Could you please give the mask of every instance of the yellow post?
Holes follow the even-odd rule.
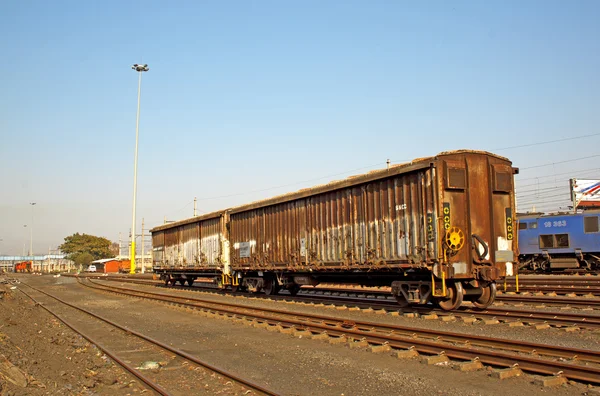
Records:
[[[519,292],[519,284],[518,269],[518,265],[514,266],[516,267],[515,276],[516,288],[516,292]],[[515,265],[514,263],[513,265]]]
[[[135,274],[135,267],[136,269],[135,258],[136,248],[135,241],[135,237],[134,237],[131,244],[130,261],[130,274]]]
[[[442,282],[442,294],[436,294],[435,280],[435,276],[432,269],[431,273],[432,279],[432,296],[437,297],[446,297],[447,295],[447,291],[445,279],[445,271],[442,270],[442,278],[441,276]]]
[[[447,296],[447,292],[445,280],[445,271],[442,271],[442,296],[446,297]]]

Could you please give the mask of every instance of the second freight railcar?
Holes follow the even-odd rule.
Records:
[[[580,213],[534,214],[524,214],[518,217],[520,266],[525,269],[542,272],[572,270],[597,270],[600,266],[600,211],[592,210]]]

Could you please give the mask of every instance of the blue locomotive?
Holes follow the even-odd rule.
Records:
[[[592,270],[600,268],[600,225],[599,221],[600,211],[588,211],[584,213],[543,215],[539,214],[526,214],[518,216],[518,239],[520,268],[536,271],[569,270],[580,269]]]

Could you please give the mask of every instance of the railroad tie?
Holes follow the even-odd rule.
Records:
[[[499,369],[493,370],[490,375],[494,378],[501,379],[501,380],[515,377],[523,375],[523,374],[522,370],[517,365],[514,366],[509,368],[503,369]]]

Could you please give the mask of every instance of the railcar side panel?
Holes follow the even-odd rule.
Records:
[[[225,228],[224,219],[221,217],[204,220],[199,223],[199,238],[196,242],[198,249],[198,255],[196,259],[196,262],[199,267],[204,267],[213,268],[222,266],[228,259],[222,256],[226,253],[223,248],[223,241],[225,237],[226,230]]]
[[[152,234],[153,260],[153,266],[161,265],[164,260],[164,231],[157,231]]]
[[[164,231],[165,246],[164,247],[164,265],[168,267],[180,267],[182,263],[181,264],[180,252],[181,248],[180,233],[180,228],[172,228]]]
[[[429,244],[426,224],[428,212],[433,213],[435,207],[431,169],[400,175],[372,182],[309,197],[231,214],[230,219],[233,269],[266,269],[285,268],[294,270],[313,269],[342,269],[355,268],[371,270],[375,267],[383,269],[424,262],[435,255],[434,234],[429,235]]]
[[[153,230],[154,269],[183,269],[188,268],[194,270],[213,269],[222,269],[229,264],[229,244],[227,234],[227,215],[222,213],[217,216],[206,216],[193,221],[188,221],[168,227],[164,226],[157,230]]]

